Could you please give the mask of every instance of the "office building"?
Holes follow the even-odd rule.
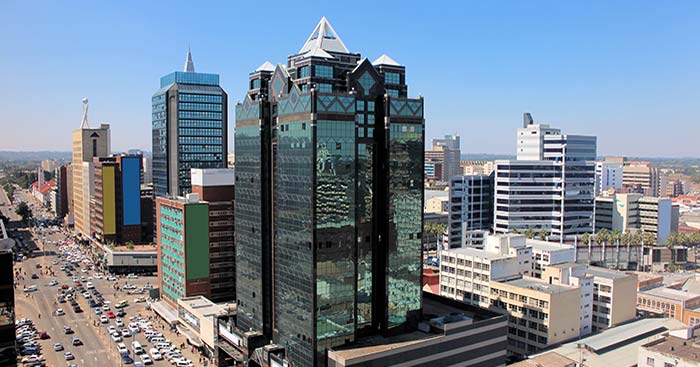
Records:
[[[508,338],[508,350],[511,354],[520,355],[526,355],[536,353],[551,345],[560,343],[567,340],[580,337],[580,319],[575,316],[580,307],[581,289],[577,287],[549,283],[536,278],[524,277],[519,279],[502,282],[490,281],[490,301],[492,308],[509,315]]]
[[[90,199],[94,193],[94,172],[93,159],[97,157],[105,157],[111,155],[111,147],[110,128],[109,124],[102,124],[97,128],[91,128],[89,124],[87,99],[83,99],[83,118],[80,129],[74,130],[72,134],[72,201],[75,230],[87,238],[91,236],[91,226]]]
[[[437,213],[435,214],[443,213],[447,213],[449,209],[448,210],[449,205],[448,204],[449,200],[448,196],[437,196],[426,200],[425,201],[424,213]]]
[[[432,151],[442,155],[443,169],[442,181],[447,182],[453,177],[462,175],[462,171],[460,168],[461,155],[460,144],[460,137],[456,134],[447,134],[442,138],[432,138]]]
[[[142,156],[138,155],[126,155],[122,154],[108,157],[102,157],[94,159],[94,185],[93,206],[91,210],[91,216],[92,236],[102,243],[119,244],[137,244],[142,243],[142,217],[140,179]]]
[[[153,180],[152,171],[152,159],[153,158],[144,156],[142,159],[142,168],[143,166],[142,178],[141,183],[147,185],[152,184],[152,178]]]
[[[190,176],[190,168],[227,168],[227,120],[227,93],[219,86],[219,75],[195,72],[191,54],[188,50],[184,71],[177,71],[162,77],[160,81],[160,89],[152,97],[152,175],[155,196],[181,196],[191,191]]]
[[[532,239],[528,239],[527,244],[532,250],[533,257],[531,273],[533,277],[541,278],[542,272],[547,266],[570,262],[574,262],[576,259],[576,248],[572,245],[558,243]]]
[[[234,185],[235,177],[233,169],[224,168],[220,169],[192,169],[192,192],[199,195],[199,199],[207,203],[209,222],[209,242],[210,294],[208,298],[214,302],[229,302],[235,300],[235,259],[234,236]]]
[[[493,176],[488,175],[472,175],[470,176],[456,176],[451,178],[449,182],[448,223],[447,231],[448,241],[447,247],[454,248],[472,246],[480,247],[481,243],[474,243],[473,233],[487,231],[492,228],[493,220]]]
[[[660,244],[664,244],[666,238],[668,238],[672,232],[678,232],[678,207],[672,205],[671,199],[646,196],[639,199],[639,227],[641,231],[652,233],[656,236]]]
[[[518,129],[517,160],[498,160],[495,164],[495,208],[494,229],[496,233],[505,233],[530,229],[537,231],[545,230],[550,237],[563,241],[566,237],[593,232],[593,220],[596,143],[596,137],[562,134],[560,130],[541,124],[534,124],[529,114],[526,114],[523,128]]]
[[[641,193],[648,196],[659,196],[659,175],[658,168],[652,166],[650,162],[626,161],[623,167],[623,187],[626,187],[630,190],[641,190]]]
[[[160,266],[159,277],[162,298],[174,306],[178,298],[200,295],[217,302],[231,301],[235,299],[235,276],[234,223],[233,216],[234,174],[232,169],[193,169],[191,179],[193,192],[185,197],[167,198],[157,196],[156,203],[157,220],[156,224]]]
[[[445,182],[444,177],[445,165],[444,152],[441,150],[426,150],[424,153],[424,172],[425,180],[432,183],[441,182]]]
[[[519,278],[530,274],[532,251],[526,244],[525,237],[516,235],[497,235],[486,237],[485,249],[478,249],[469,247],[444,250],[440,252],[440,295],[449,298],[482,307],[489,308],[490,286],[490,281],[505,281]]]
[[[597,196],[610,189],[615,190],[622,188],[623,180],[623,163],[620,159],[616,160],[611,158],[606,158],[606,160],[596,162],[595,171],[595,195]]]
[[[639,201],[642,195],[633,193],[612,193],[614,194],[596,197],[595,202],[595,231],[596,233],[604,229],[611,231],[625,232],[634,229],[639,229]]]
[[[361,336],[396,331],[420,319],[421,303],[421,270],[424,151],[423,98],[409,99],[405,68],[385,54],[372,62],[348,49],[324,17],[298,52],[289,57],[286,65],[263,64],[249,75],[250,88],[242,103],[236,106],[236,204],[237,328],[240,338],[248,338],[250,330],[258,331],[285,350],[287,360],[294,366],[325,366],[327,350],[358,340]]]
[[[17,366],[17,357],[18,355],[15,331],[15,307],[14,292],[15,294],[13,267],[14,256],[12,250],[14,244],[13,240],[8,238],[4,223],[0,219],[0,367],[13,367]]]
[[[51,207],[54,215],[58,218],[63,218],[68,213],[69,207],[68,199],[69,195],[68,189],[69,187],[68,183],[70,179],[69,172],[67,164],[57,167],[54,171],[54,179],[56,186],[52,191]]]
[[[142,236],[141,241],[143,243],[154,243],[154,221],[155,205],[152,184],[148,185],[141,185],[140,189],[141,223],[141,232]]]
[[[471,175],[491,175],[494,169],[494,161],[460,161],[460,167],[462,171],[461,174],[466,176]]]

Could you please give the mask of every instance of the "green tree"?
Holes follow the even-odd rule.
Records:
[[[128,241],[126,244],[127,249],[132,250],[135,248],[135,244],[131,241]]]
[[[534,239],[535,235],[535,231],[531,228],[527,228],[523,233],[528,239]]]
[[[622,233],[620,237],[620,240],[623,245],[628,245],[632,244],[633,240],[633,235],[628,231],[626,231]]]
[[[24,202],[20,202],[17,207],[16,210],[16,214],[22,217],[22,221],[26,222],[33,217],[32,211],[31,210],[28,205]]]
[[[679,245],[681,240],[680,235],[679,237],[677,232],[671,232],[665,241],[665,246],[670,250],[671,256],[671,265],[675,265],[675,246]]]
[[[609,239],[612,243],[615,243],[621,239],[621,234],[619,230],[616,229],[611,232]]]
[[[607,243],[610,239],[611,234],[610,233],[607,229],[603,228],[594,235],[594,241],[599,244]]]
[[[543,228],[539,231],[538,235],[540,239],[540,240],[545,241],[548,235],[548,234],[547,230]]]
[[[589,244],[589,243],[591,239],[591,234],[589,233],[584,233],[581,238],[581,241],[585,244]]]

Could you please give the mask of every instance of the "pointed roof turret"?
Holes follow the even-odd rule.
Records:
[[[192,62],[192,59],[191,51],[188,45],[186,60],[184,67],[184,71],[187,72],[195,72],[193,60]]]
[[[275,66],[271,63],[268,61],[266,61],[254,70],[257,72],[260,71],[265,71],[272,72],[275,70]]]
[[[324,15],[314,29],[302,48],[300,49],[299,53],[302,54],[311,51],[322,50],[331,52],[346,53],[350,53],[350,52],[335,31]],[[316,52],[317,54],[321,54],[320,52]]]
[[[385,53],[371,63],[374,65],[382,65],[397,66],[401,66],[400,64],[386,54]]]

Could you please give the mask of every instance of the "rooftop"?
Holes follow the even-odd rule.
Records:
[[[700,362],[700,338],[696,338],[688,340],[670,335],[655,341],[642,345],[642,347],[654,352],[660,353],[675,358],[685,361]]]
[[[513,367],[576,367],[576,361],[572,359],[559,354],[554,352],[548,352],[517,363],[508,366]]]
[[[598,267],[588,266],[586,272],[588,274],[597,277],[605,278],[610,279],[618,279],[627,278],[633,275],[623,272],[609,269]]]
[[[464,247],[465,248],[460,248],[444,250],[442,252],[443,254],[447,254],[462,255],[483,258],[481,259],[488,260],[496,260],[508,258],[515,258],[515,255],[503,254],[488,251],[474,248]]]
[[[585,348],[583,356],[586,360],[586,367],[598,367],[629,366],[637,364],[639,346],[656,339],[660,335],[671,330],[687,327],[681,322],[671,318],[651,318],[638,320],[606,330],[600,333],[564,344],[547,351],[556,353],[574,360],[579,360],[581,353],[579,344]]]
[[[115,247],[110,248],[108,247],[109,250],[113,252],[156,252],[157,248],[155,244],[143,244],[139,245],[134,245],[132,249],[130,249],[125,245],[113,246]]]
[[[182,298],[177,300],[178,306],[186,307],[189,311],[201,316],[224,315],[231,311],[236,309],[235,304],[219,304],[215,303],[203,296],[194,296],[192,297],[188,297]]]
[[[576,289],[575,287],[569,287],[561,285],[555,284],[550,284],[538,279],[525,277],[521,278],[512,280],[500,283],[512,286],[529,289],[548,294],[556,294]]]
[[[548,251],[567,250],[571,250],[574,248],[572,245],[560,244],[558,243],[539,240],[529,239],[525,242],[528,246],[533,248],[533,250]]]
[[[639,292],[641,294],[647,296],[651,296],[680,302],[687,301],[695,298],[700,297],[700,295],[695,293],[691,293],[687,291],[681,290],[665,287],[659,287]]]

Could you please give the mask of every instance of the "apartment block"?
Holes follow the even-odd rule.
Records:
[[[593,276],[594,287],[593,294],[593,315],[592,320],[593,332],[612,327],[633,319],[636,317],[636,310],[635,301],[637,298],[637,275],[599,267],[587,267],[586,274]]]
[[[576,252],[575,246],[539,240],[529,239],[527,241],[527,246],[531,248],[533,257],[531,273],[533,277],[540,278],[542,273],[546,266],[571,262],[575,262]]]
[[[678,231],[678,207],[673,207],[671,199],[645,196],[639,199],[639,227],[642,231],[652,233],[656,235],[659,243],[663,244],[665,240],[671,233]]]
[[[485,231],[492,228],[493,218],[493,176],[487,175],[474,175],[470,176],[460,176],[452,177],[449,182],[448,225],[448,247],[453,248],[474,246],[480,248],[483,243],[474,243],[472,239],[479,238],[472,235],[473,231]]]
[[[580,306],[581,294],[581,289],[577,287],[555,284],[550,284],[539,279],[525,277],[518,279],[502,282],[490,281],[490,306],[494,309],[509,315],[508,336],[508,350],[511,354],[520,355],[526,355],[536,353],[547,347],[573,338],[577,338],[580,334],[580,321],[578,317],[572,317],[572,310],[578,310]]]
[[[580,329],[580,336],[584,336],[592,332],[594,285],[594,277],[587,273],[587,266],[581,264],[569,263],[564,263],[545,267],[542,276],[543,280],[551,284],[558,284],[571,286],[580,288],[580,303],[578,307],[579,311]]]
[[[75,229],[84,236],[89,237],[91,231],[90,216],[90,199],[94,193],[93,160],[96,157],[104,157],[111,154],[110,128],[109,124],[101,124],[99,128],[90,128],[87,122],[87,112],[85,112],[83,124],[80,129],[72,131],[72,201]]]
[[[637,366],[642,367],[700,367],[700,354],[698,348],[700,342],[700,338],[693,336],[692,330],[674,330],[659,338],[641,345],[638,349],[638,353]]]

